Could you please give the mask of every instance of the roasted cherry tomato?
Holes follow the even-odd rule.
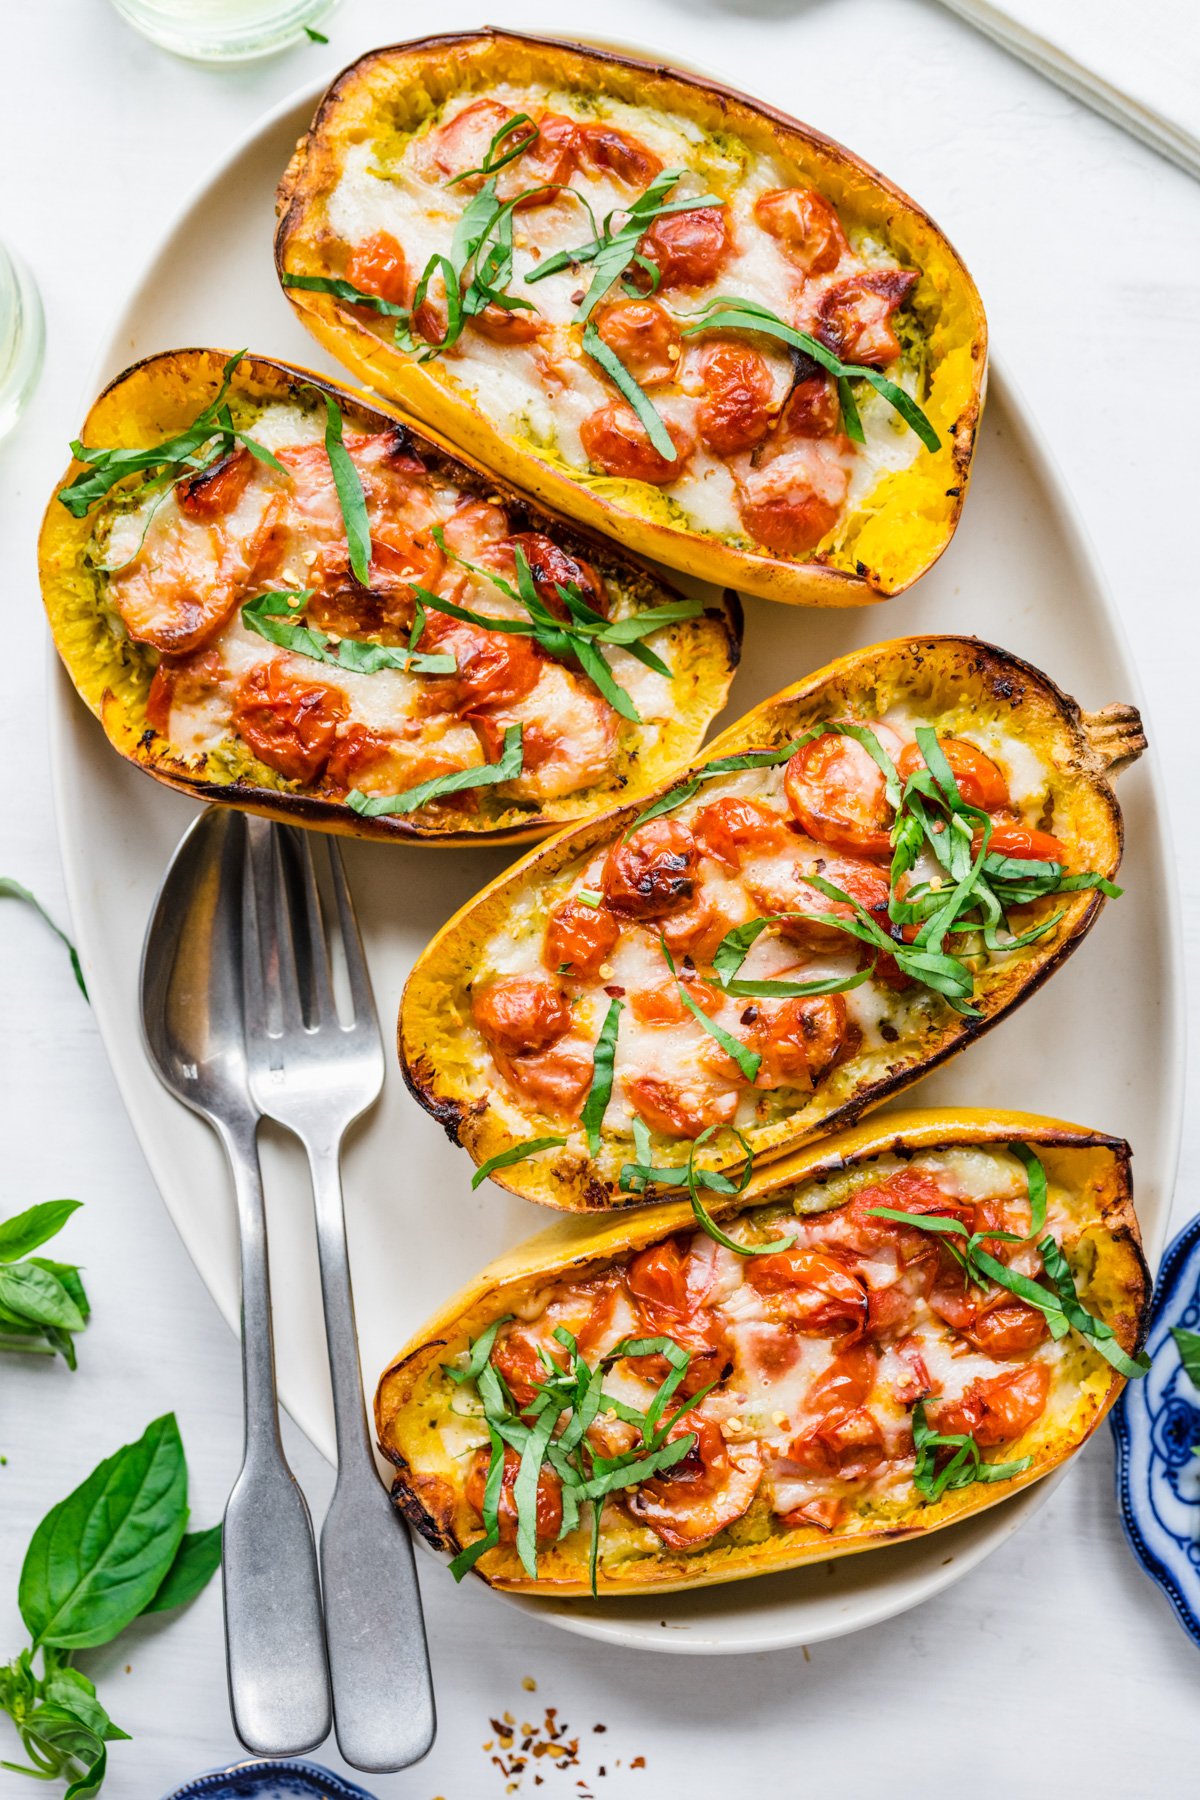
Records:
[[[919,1216],[934,1215],[958,1221],[970,1232],[974,1227],[973,1211],[945,1194],[934,1176],[919,1170],[904,1169],[877,1183],[859,1190],[840,1211],[833,1225],[838,1241],[867,1256],[886,1245],[894,1249],[903,1265],[926,1264],[931,1282],[942,1266],[943,1253],[936,1237],[914,1225],[876,1215],[876,1209],[886,1208]]]
[[[660,270],[660,287],[704,285],[713,279],[728,256],[732,247],[726,208],[722,206],[696,208],[673,214],[660,214],[653,222],[639,245],[639,252],[655,263]]]
[[[1018,1437],[1035,1423],[1043,1414],[1050,1390],[1050,1369],[1043,1362],[1030,1362],[1013,1371],[971,1382],[958,1401],[941,1401],[931,1413],[930,1422],[938,1432],[948,1435],[970,1434],[981,1448],[992,1447]]]
[[[836,384],[832,376],[821,370],[796,382],[787,397],[769,447],[782,450],[796,440],[831,437],[841,429],[841,411]]]
[[[1014,822],[994,821],[988,848],[989,854],[1020,860],[1044,861],[1065,864],[1067,860],[1067,848],[1060,839],[1048,833]],[[982,834],[977,834],[973,846],[977,855]]]
[[[845,999],[839,994],[782,1000],[755,1022],[753,1042],[763,1058],[759,1076],[759,1085],[792,1086],[811,1092],[862,1041],[857,1027],[849,1020]]]
[[[420,144],[421,160],[436,173],[445,176],[453,176],[481,167],[493,140],[502,127],[516,116],[511,109],[490,98],[481,98],[458,111],[452,118],[436,127]],[[471,178],[461,185],[465,188],[482,184],[483,176]],[[518,139],[515,131],[510,139],[505,139],[500,148],[509,148]],[[529,128],[520,127],[521,138],[529,134]]]
[[[633,990],[628,996],[630,1011],[639,1023],[654,1025],[675,1025],[691,1016],[679,993],[679,986],[675,981],[665,980],[659,986]],[[710,1011],[719,1004],[719,996],[709,984],[693,976],[682,983],[689,995],[703,1010]]]
[[[514,210],[519,212],[555,202],[558,188],[567,184],[579,164],[580,136],[578,124],[567,116],[547,113],[537,120],[537,135],[525,150],[506,167],[500,179],[501,198],[508,200],[520,195]],[[529,135],[529,126],[522,126],[500,145],[501,154]]]
[[[572,1026],[571,1008],[562,990],[549,981],[535,977],[511,976],[498,978],[472,995],[473,1018],[481,1033],[492,1048],[512,1056],[532,1054],[545,1050],[557,1042]]]
[[[489,302],[481,312],[472,316],[469,322],[474,329],[491,342],[499,344],[527,344],[536,340],[546,328],[546,321],[538,309],[508,308]]]
[[[834,1410],[848,1411],[864,1404],[869,1398],[878,1367],[878,1354],[868,1342],[856,1340],[839,1349],[830,1363],[814,1381],[805,1396],[805,1408],[822,1413]]]
[[[726,1442],[716,1422],[689,1412],[669,1432],[668,1441],[694,1432],[696,1440],[687,1456],[660,1477],[641,1484],[630,1493],[625,1503],[632,1517],[653,1529],[667,1546],[682,1549],[707,1540],[736,1521],[748,1510],[761,1481],[762,1465],[754,1448]]]
[[[519,546],[529,566],[531,577],[538,595],[557,617],[567,618],[567,609],[558,589],[574,585],[587,605],[607,617],[609,600],[603,581],[592,564],[567,552],[543,534],[525,531],[506,538],[495,546],[495,553],[484,558],[488,567],[496,567],[499,560],[505,560],[515,575],[515,549]]]
[[[233,706],[233,728],[261,761],[291,780],[311,785],[322,774],[333,751],[338,723],[345,718],[348,710],[344,694],[332,687],[302,680],[287,673],[279,660],[258,664],[242,678]]]
[[[929,1296],[929,1305],[934,1312],[983,1353],[998,1359],[1028,1353],[1044,1341],[1048,1330],[1044,1314],[999,1286],[987,1293],[973,1287],[964,1288],[960,1271],[956,1267],[937,1283]]]
[[[667,432],[676,450],[676,460],[670,461],[654,447],[644,426],[633,409],[623,402],[613,401],[599,408],[584,419],[580,427],[580,440],[588,460],[608,474],[622,479],[639,480],[655,485],[669,484],[681,476],[694,449],[694,442],[689,432],[674,420],[665,421]]]
[[[155,671],[146,703],[147,724],[165,736],[169,735],[170,716],[173,705],[203,703],[214,695],[229,675],[218,646],[210,646],[179,657],[162,656]]]
[[[761,1294],[770,1299],[772,1313],[786,1322],[790,1329],[806,1334],[825,1336],[845,1334],[859,1339],[865,1330],[867,1315],[867,1292],[861,1280],[854,1275],[835,1251],[794,1246],[772,1255],[760,1255],[748,1260],[744,1278]]]
[[[442,535],[448,550],[454,555],[470,561],[482,561],[487,551],[499,545],[509,534],[508,515],[502,507],[487,501],[472,500],[458,506],[444,525]]]
[[[590,1088],[594,1072],[592,1057],[555,1047],[540,1053],[510,1058],[500,1051],[493,1052],[497,1067],[513,1088],[539,1110],[565,1120],[577,1120]]]
[[[732,1088],[720,1091],[707,1082],[690,1088],[655,1076],[625,1077],[624,1087],[627,1100],[650,1128],[667,1137],[694,1140],[710,1125],[729,1123],[737,1109],[737,1093]]]
[[[893,315],[915,286],[918,276],[913,271],[887,270],[871,274],[856,275],[830,288],[820,299],[815,336],[845,362],[883,366],[899,355],[901,345],[892,324]]]
[[[398,241],[387,232],[377,232],[351,250],[346,263],[346,280],[362,292],[370,294],[396,305],[407,305],[411,296],[411,284],[405,255]],[[373,318],[380,317],[371,309],[364,309]]]
[[[854,738],[835,732],[825,732],[798,750],[788,762],[783,783],[791,810],[810,837],[850,854],[890,859],[892,812],[886,798],[886,778],[865,747]],[[876,722],[871,728],[884,750],[895,757],[900,747],[895,732]]]
[[[865,1407],[850,1410],[832,1410],[792,1440],[787,1452],[788,1459],[806,1473],[817,1476],[831,1476],[850,1481],[863,1480],[875,1472],[887,1458],[881,1425]]]
[[[878,865],[856,858],[819,854],[818,847],[811,844],[801,850],[799,861],[771,860],[760,866],[749,865],[746,883],[764,915],[827,914],[842,918],[853,917],[854,909],[850,902],[834,900],[820,891],[809,877],[809,871],[842,890],[874,917],[884,931],[889,929],[888,907],[890,890],[888,877]],[[782,916],[777,929],[794,942],[821,948],[850,949],[852,941],[836,927],[813,918]],[[790,834],[792,847],[801,847],[802,843],[794,832]]]
[[[973,745],[963,740],[938,737],[938,743],[954,776],[960,795],[966,804],[988,812],[1000,811],[1009,805],[1009,791],[1004,775],[991,759]],[[914,742],[905,746],[897,761],[897,768],[902,780],[926,768],[925,759],[918,745]]]
[[[626,1285],[637,1306],[640,1324],[637,1336],[666,1336],[686,1351],[691,1359],[678,1391],[684,1397],[692,1395],[718,1375],[728,1359],[728,1349],[720,1320],[705,1304],[713,1279],[711,1262],[692,1257],[687,1242],[669,1239],[642,1252],[630,1262],[626,1275]],[[671,1365],[663,1354],[628,1359],[640,1375],[649,1380],[660,1382],[670,1373]]]
[[[664,307],[652,299],[620,299],[603,306],[596,315],[596,327],[600,336],[642,387],[649,387],[674,382],[677,374],[682,342],[680,330]]]
[[[604,905],[593,906],[571,897],[555,908],[548,920],[544,939],[543,962],[548,969],[575,979],[595,979],[618,942],[620,930],[618,921]]]
[[[692,828],[696,841],[704,853],[734,869],[739,869],[747,856],[780,849],[786,846],[791,835],[788,822],[782,814],[764,802],[737,796],[727,796],[701,808],[694,817]]]
[[[645,145],[629,134],[605,123],[587,123],[577,126],[580,162],[598,171],[607,171],[630,186],[645,187],[661,171],[662,163]]]
[[[734,921],[708,893],[700,888],[687,906],[659,920],[656,925],[676,961],[688,957],[697,962],[709,961]]]
[[[716,343],[705,349],[700,361],[706,392],[697,409],[696,421],[699,434],[706,447],[718,456],[727,456],[751,449],[763,440],[770,426],[773,383],[769,365],[759,352],[743,345]]]
[[[743,486],[738,499],[739,516],[749,535],[759,544],[781,556],[800,559],[817,546],[837,522],[840,515],[849,478],[842,466],[823,465],[815,469],[806,462],[797,463],[797,452],[772,459]]]
[[[240,447],[216,463],[179,482],[175,490],[176,499],[181,511],[193,520],[206,522],[223,516],[232,511],[246,490],[254,469],[254,459],[248,451]]]
[[[834,269],[849,247],[834,208],[816,191],[801,187],[773,190],[760,195],[754,206],[755,221],[766,232],[777,239],[790,259],[808,275],[825,274]]]
[[[419,650],[454,654],[457,666],[454,675],[434,677],[423,686],[423,697],[429,706],[465,715],[482,707],[511,705],[529,695],[536,687],[545,661],[529,638],[486,631],[468,623],[430,612]]]
[[[623,916],[640,919],[657,919],[686,908],[695,893],[698,856],[696,841],[688,827],[672,818],[659,818],[642,825],[613,845],[604,864],[601,886],[610,909]]]
[[[556,1539],[562,1523],[562,1483],[552,1469],[543,1464],[538,1475],[535,1512],[537,1540],[539,1544],[551,1543]],[[505,1446],[503,1471],[498,1508],[499,1539],[502,1544],[515,1543],[518,1522],[514,1488],[520,1465],[520,1455],[510,1446]],[[489,1449],[479,1449],[473,1459],[465,1482],[465,1498],[482,1521],[490,1458]]]

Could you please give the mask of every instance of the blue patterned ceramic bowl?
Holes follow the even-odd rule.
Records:
[[[200,1776],[177,1790],[164,1800],[374,1800],[366,1791],[316,1764],[290,1760],[246,1760],[223,1770],[214,1770]]]
[[[1124,1531],[1136,1558],[1165,1592],[1183,1629],[1200,1647],[1200,1459],[1192,1450],[1200,1441],[1200,1396],[1183,1370],[1169,1331],[1177,1325],[1200,1332],[1200,1215],[1185,1226],[1167,1249],[1157,1280],[1146,1347],[1152,1366],[1143,1379],[1128,1383],[1110,1417],[1117,1453],[1117,1494]]]

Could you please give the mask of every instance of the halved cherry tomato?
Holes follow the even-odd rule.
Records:
[[[903,1366],[904,1373],[898,1381],[893,1376],[892,1389],[894,1398],[902,1405],[912,1405],[916,1401],[930,1394],[933,1388],[933,1381],[924,1359],[922,1339],[915,1335],[910,1335],[900,1340],[895,1346],[896,1356]]]
[[[810,836],[837,849],[873,858],[890,858],[892,812],[886,798],[886,778],[869,753],[855,738],[827,731],[798,750],[787,765],[783,784],[793,813]],[[885,751],[895,754],[900,748],[894,732],[876,722],[871,727]]]
[[[1006,778],[993,760],[973,745],[963,740],[938,736],[938,743],[949,765],[962,798],[966,804],[988,812],[1000,811],[1009,805],[1009,793]],[[917,743],[906,744],[897,761],[898,772],[903,780],[926,767],[924,757]]]
[[[506,167],[501,176],[498,191],[503,199],[511,199],[520,194],[514,211],[523,211],[555,202],[558,188],[567,184],[579,164],[580,134],[577,122],[563,115],[545,113],[537,121],[537,136],[528,147]],[[523,126],[502,142],[501,151],[512,148],[529,134],[529,127]]]
[[[691,1015],[680,996],[678,984],[673,981],[664,981],[661,985],[632,991],[628,996],[630,1011],[639,1023],[672,1025],[680,1023]],[[710,1011],[719,1005],[719,996],[709,984],[695,977],[684,980],[683,985],[690,996],[703,1010]]]
[[[542,1051],[553,1045],[570,1029],[572,1021],[571,1007],[561,989],[547,980],[522,975],[498,978],[472,995],[472,1015],[481,1033],[492,1048],[512,1056],[521,1056]]]
[[[868,912],[885,931],[889,930],[888,908],[890,891],[888,878],[878,866],[858,858],[804,854],[800,861],[782,865],[750,866],[746,880],[755,899],[769,914],[819,913],[841,918],[854,917],[854,907],[847,901],[834,900],[820,891],[806,876],[809,870],[844,892]],[[805,917],[781,917],[779,931],[792,941],[819,948],[848,949],[852,940],[835,926]]]
[[[717,343],[705,348],[700,361],[706,392],[696,412],[697,429],[706,447],[718,456],[729,456],[752,448],[763,440],[770,426],[773,383],[769,366],[760,352],[742,345]]]
[[[877,1352],[865,1341],[852,1341],[838,1351],[831,1362],[813,1382],[805,1397],[805,1407],[815,1411],[850,1410],[864,1404],[869,1397],[876,1375],[878,1364]]]
[[[501,543],[509,534],[509,520],[504,508],[486,501],[472,500],[457,507],[443,527],[443,537],[449,551],[454,555],[470,561],[482,561],[487,551]]]
[[[610,475],[623,479],[644,481],[653,485],[664,485],[679,479],[694,449],[694,441],[686,428],[672,420],[665,421],[667,432],[676,450],[676,459],[671,462],[654,447],[644,426],[632,408],[623,402],[613,401],[599,408],[584,419],[580,427],[580,440],[588,460]]]
[[[1022,824],[1000,820],[994,822],[988,846],[988,854],[1022,860],[1045,861],[1066,864],[1067,848],[1060,839],[1050,834]],[[977,855],[982,834],[977,834],[972,848]]]
[[[527,344],[535,341],[546,329],[546,319],[537,309],[509,308],[490,302],[481,311],[470,318],[469,325],[490,342],[500,344]]]
[[[881,1425],[865,1407],[848,1410],[832,1410],[816,1423],[793,1439],[787,1451],[788,1460],[810,1475],[830,1476],[849,1481],[863,1480],[876,1471],[885,1459],[886,1453]]]
[[[403,248],[393,236],[383,231],[375,233],[351,249],[346,262],[345,280],[362,292],[370,294],[396,305],[408,305],[411,295],[411,283]],[[371,310],[371,318],[380,317]]]
[[[836,1216],[838,1239],[866,1255],[883,1246],[892,1246],[905,1266],[928,1263],[931,1279],[941,1265],[942,1252],[935,1235],[899,1221],[874,1215],[875,1209],[886,1208],[919,1216],[940,1216],[963,1223],[969,1233],[974,1228],[972,1209],[947,1195],[934,1176],[920,1170],[904,1169],[857,1191]]]
[[[779,242],[790,259],[808,275],[823,275],[834,269],[849,248],[835,209],[816,191],[802,187],[773,190],[760,195],[754,206],[755,222]]]
[[[901,345],[890,321],[919,279],[914,271],[886,270],[870,274],[856,275],[828,290],[820,300],[815,336],[845,362],[882,366],[898,356]]]
[[[825,1496],[810,1500],[780,1516],[780,1524],[787,1530],[799,1529],[807,1525],[815,1526],[826,1532],[831,1532],[840,1520],[846,1510],[845,1500],[836,1496]]]
[[[779,811],[763,802],[736,796],[728,796],[702,807],[693,818],[692,831],[703,853],[735,869],[740,868],[747,854],[781,848],[787,844],[790,835],[788,821]]]
[[[161,656],[146,701],[147,724],[164,736],[168,735],[172,706],[202,703],[212,697],[227,677],[228,673],[218,646],[210,646],[180,657]]]
[[[841,411],[836,384],[832,376],[821,370],[796,382],[790,392],[782,410],[777,428],[764,452],[768,449],[784,450],[796,440],[831,437],[841,429]]]
[[[535,1511],[537,1541],[541,1544],[555,1541],[562,1522],[562,1482],[552,1469],[543,1464],[538,1475]],[[499,1538],[502,1545],[515,1542],[518,1524],[514,1488],[520,1465],[520,1455],[510,1446],[505,1446],[503,1471],[498,1509]],[[475,1455],[466,1478],[465,1495],[467,1502],[482,1520],[490,1457],[488,1449],[480,1449]]]
[[[493,1052],[497,1068],[515,1090],[539,1109],[563,1120],[577,1120],[590,1088],[594,1072],[592,1057],[555,1047],[540,1053],[510,1058],[500,1051]]]
[[[814,1090],[840,1060],[853,1053],[861,1041],[860,1031],[849,1019],[845,999],[841,994],[786,999],[773,1006],[770,1012],[760,1014],[754,1028],[754,1043],[763,1056],[757,1084],[764,1086],[794,1086],[806,1091]]]
[[[964,1286],[960,1271],[956,1268],[936,1284],[929,1296],[929,1307],[961,1336],[983,1353],[998,1359],[1028,1353],[1045,1340],[1048,1330],[1044,1314],[999,1286],[988,1292]]]
[[[708,1126],[728,1123],[737,1111],[737,1091],[704,1084],[688,1087],[654,1076],[625,1077],[624,1086],[627,1100],[651,1129],[671,1138],[696,1139]]]
[[[675,381],[678,369],[682,340],[679,328],[664,307],[652,299],[621,299],[607,304],[598,311],[595,322],[600,337],[613,351],[642,387],[651,387]]]
[[[234,700],[232,722],[234,731],[246,741],[259,759],[289,779],[306,784],[314,782],[324,770],[334,748],[337,727],[349,711],[342,691],[319,683],[305,681],[287,673],[280,659],[256,665],[243,677]]]
[[[486,631],[468,623],[429,612],[420,650],[453,653],[457,664],[454,675],[433,678],[423,688],[423,698],[429,707],[465,715],[485,706],[509,706],[528,696],[536,686],[545,663],[539,649],[526,637]]]
[[[609,609],[609,598],[602,579],[592,564],[567,552],[541,533],[522,532],[505,538],[481,558],[486,567],[504,571],[510,581],[515,578],[515,550],[519,546],[529,567],[534,586],[540,598],[560,618],[567,618],[567,608],[558,591],[559,587],[575,586],[588,606],[607,616]]]
[[[762,1295],[771,1297],[773,1313],[786,1321],[790,1329],[806,1334],[825,1336],[844,1333],[856,1339],[864,1334],[867,1316],[867,1293],[864,1285],[835,1251],[794,1246],[775,1254],[757,1256],[748,1262],[744,1278]]]
[[[210,467],[180,481],[175,488],[176,500],[181,510],[191,519],[205,522],[221,517],[233,510],[245,491],[254,470],[254,459],[248,451],[240,447]]]
[[[689,905],[659,920],[657,926],[675,959],[688,957],[697,962],[709,961],[734,921],[707,891],[699,889]]]
[[[1030,1362],[1015,1370],[990,1378],[981,1378],[970,1383],[959,1400],[940,1402],[930,1420],[937,1431],[949,1435],[969,1433],[980,1447],[991,1447],[1018,1437],[1035,1423],[1044,1411],[1050,1390],[1050,1369],[1043,1362]]]
[[[482,166],[493,138],[501,128],[515,116],[511,109],[490,98],[481,98],[460,110],[449,120],[435,128],[419,144],[421,160],[435,174],[451,176]],[[474,177],[461,184],[464,189],[482,182],[483,177]],[[512,147],[512,142],[506,139],[500,148]],[[521,137],[528,135],[528,127],[521,127]],[[512,141],[519,141],[514,131]]]
[[[588,123],[577,126],[580,161],[598,171],[608,171],[630,186],[644,187],[661,171],[662,163],[645,145],[629,134],[604,123]]]
[[[691,1360],[678,1392],[684,1397],[692,1395],[718,1375],[729,1356],[724,1329],[718,1316],[703,1303],[711,1285],[711,1265],[701,1265],[691,1255],[687,1243],[671,1238],[640,1253],[629,1265],[626,1275],[627,1288],[636,1304],[641,1325],[638,1335],[668,1337],[688,1353]],[[670,1373],[670,1363],[663,1354],[627,1359],[645,1379],[661,1382]]]
[[[618,942],[620,931],[618,922],[604,905],[593,906],[572,898],[557,906],[548,918],[543,947],[543,962],[549,970],[583,980],[595,978]]]
[[[601,884],[609,908],[622,916],[640,919],[658,919],[687,907],[695,892],[698,851],[692,832],[680,821],[662,817],[642,825],[614,845],[605,861]]]
[[[660,270],[660,287],[703,285],[712,280],[732,250],[726,207],[696,207],[676,214],[660,214],[653,222],[639,244],[639,253],[653,261]]]
[[[496,1339],[490,1359],[505,1381],[518,1407],[523,1408],[531,1404],[535,1398],[537,1386],[547,1379],[547,1371],[540,1357],[537,1344],[526,1333],[511,1325]],[[556,1356],[553,1345],[550,1352],[561,1368],[564,1360],[560,1351]]]
[[[839,518],[849,483],[849,471],[833,445],[816,440],[796,440],[786,451],[767,460],[765,466],[754,468],[739,486],[738,513],[749,535],[767,548],[787,557],[803,557],[830,531]]]
[[[688,1455],[662,1476],[641,1484],[629,1494],[625,1504],[634,1519],[649,1526],[669,1547],[683,1549],[707,1540],[736,1521],[749,1509],[762,1477],[762,1464],[754,1447],[727,1443],[715,1422],[696,1413],[686,1414],[668,1434],[668,1442],[694,1432],[697,1438]]]

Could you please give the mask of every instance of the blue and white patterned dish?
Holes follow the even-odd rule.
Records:
[[[171,1794],[164,1800],[374,1800],[366,1791],[316,1764],[304,1760],[245,1760],[223,1770],[213,1770],[196,1778]]]
[[[1192,1450],[1200,1441],[1200,1396],[1182,1367],[1169,1333],[1177,1325],[1200,1332],[1200,1215],[1180,1231],[1167,1250],[1157,1279],[1146,1348],[1152,1364],[1145,1378],[1128,1383],[1110,1417],[1117,1452],[1116,1483],[1122,1523],[1129,1545],[1145,1570],[1164,1590],[1182,1627],[1200,1648],[1200,1459]]]

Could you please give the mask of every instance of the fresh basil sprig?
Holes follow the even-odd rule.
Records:
[[[81,519],[119,482],[133,473],[149,473],[155,478],[173,474],[176,480],[189,473],[201,471],[228,454],[239,444],[260,460],[282,472],[282,465],[264,446],[234,426],[226,400],[233,375],[245,355],[244,349],[226,361],[217,395],[184,431],[153,446],[90,448],[75,440],[70,445],[73,457],[89,466],[58,492],[57,498],[74,518]]]
[[[806,354],[836,378],[847,436],[859,444],[865,441],[861,419],[849,385],[851,379],[863,379],[890,404],[929,451],[940,449],[940,438],[924,412],[905,390],[869,366],[846,363],[816,338],[787,324],[767,308],[739,296],[717,296],[705,306],[701,316],[682,330],[685,337],[709,330],[746,330],[771,336]]]
[[[0,898],[15,899],[31,907],[58,938],[66,948],[76,983],[85,1000],[90,1000],[77,950],[72,941],[53,920],[32,891],[11,877],[0,877]]]
[[[1050,1287],[1013,1269],[982,1247],[987,1240],[1014,1243],[1032,1242],[1045,1221],[1045,1170],[1035,1152],[1023,1146],[1031,1202],[1031,1230],[1023,1234],[987,1228],[971,1233],[958,1218],[933,1214],[918,1215],[899,1208],[877,1207],[868,1209],[868,1216],[879,1216],[944,1238],[947,1249],[963,1269],[965,1279],[984,1289],[994,1283],[1044,1315],[1051,1336],[1059,1341],[1073,1329],[1126,1379],[1137,1379],[1145,1373],[1150,1364],[1144,1355],[1130,1357],[1122,1348],[1110,1326],[1087,1311],[1080,1302],[1069,1263],[1053,1234],[1046,1233],[1035,1241]]]
[[[489,1462],[482,1508],[484,1534],[452,1560],[450,1570],[458,1581],[500,1540],[499,1514],[506,1446],[521,1458],[513,1488],[518,1556],[531,1579],[537,1580],[537,1491],[543,1468],[549,1468],[561,1483],[562,1517],[558,1542],[579,1527],[584,1507],[591,1508],[590,1581],[593,1594],[597,1593],[600,1525],[604,1499],[665,1472],[685,1458],[696,1444],[693,1431],[670,1440],[671,1431],[717,1384],[711,1382],[664,1419],[667,1406],[686,1376],[691,1355],[668,1337],[621,1340],[593,1366],[581,1355],[574,1334],[559,1326],[552,1335],[565,1353],[561,1361],[540,1349],[544,1376],[533,1383],[534,1398],[519,1409],[491,1356],[501,1319],[470,1345],[465,1369],[444,1368],[454,1382],[476,1387],[488,1436]],[[670,1368],[644,1413],[603,1391],[607,1368],[620,1358],[662,1355]],[[599,1413],[611,1411],[640,1434],[628,1451],[606,1458],[587,1436]]]
[[[519,723],[505,728],[500,758],[496,762],[466,768],[435,777],[410,789],[391,795],[369,795],[357,789],[350,790],[346,798],[350,808],[363,817],[407,814],[449,794],[516,779],[523,770],[522,728]]]
[[[240,608],[241,623],[267,641],[291,652],[347,672],[369,675],[384,670],[397,670],[405,673],[438,675],[453,674],[458,666],[453,654],[418,654],[408,647],[391,647],[351,638],[333,639],[316,627],[302,623],[299,616],[315,590],[274,590],[260,595]]]
[[[141,1438],[107,1458],[39,1523],[27,1550],[19,1579],[18,1604],[32,1642],[11,1662],[0,1666],[0,1709],[12,1719],[29,1763],[4,1762],[1,1767],[42,1780],[63,1779],[69,1783],[64,1800],[90,1800],[105,1779],[107,1744],[129,1736],[112,1723],[90,1680],[70,1663],[75,1652],[109,1643],[139,1615],[185,1604],[200,1592],[220,1561],[220,1527],[187,1535],[187,1467],[175,1417],[170,1413],[152,1422]]]
[[[928,1504],[936,1503],[949,1490],[956,1490],[977,1483],[993,1483],[1013,1478],[1031,1467],[1033,1459],[1031,1455],[1009,1463],[988,1462],[984,1459],[974,1438],[969,1434],[942,1434],[933,1430],[927,1422],[924,1399],[917,1401],[913,1409],[912,1422],[916,1459],[912,1483]],[[939,1471],[937,1466],[939,1453],[947,1448],[955,1452]]]
[[[72,1371],[76,1366],[74,1334],[84,1329],[91,1312],[78,1267],[29,1254],[57,1234],[81,1203],[70,1198],[38,1204],[0,1224],[0,1349],[38,1354],[61,1354]]]

